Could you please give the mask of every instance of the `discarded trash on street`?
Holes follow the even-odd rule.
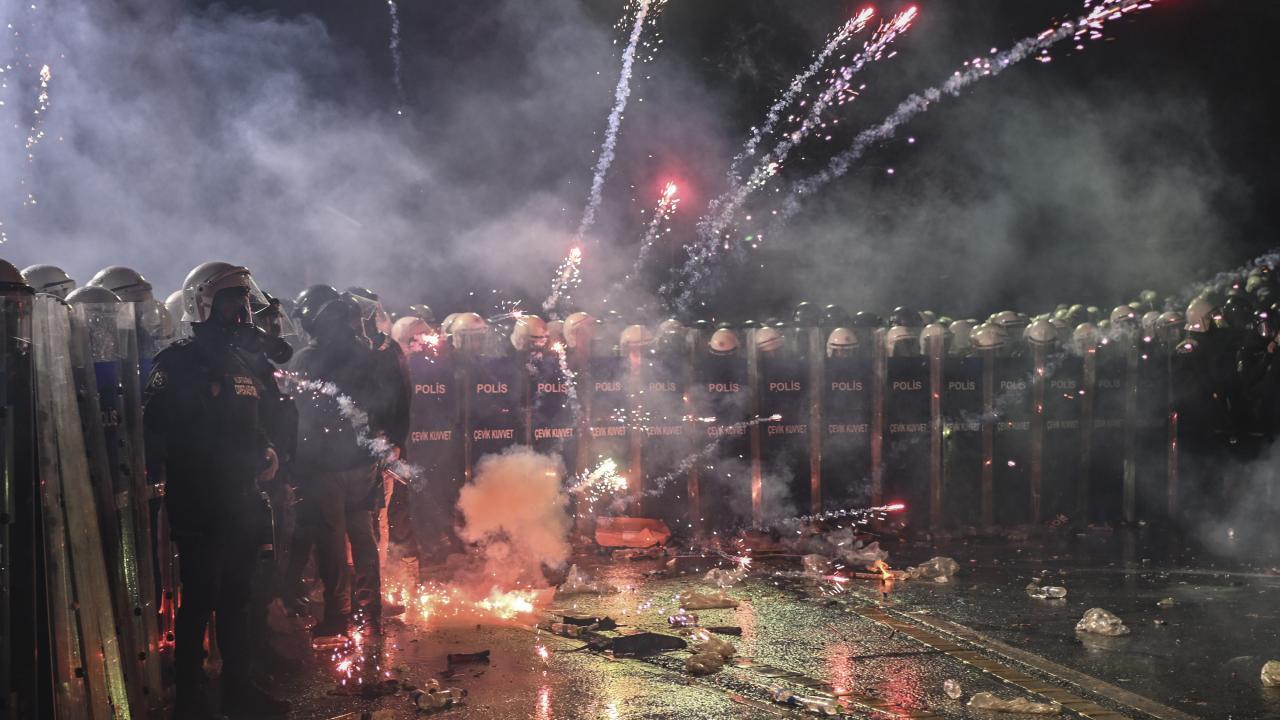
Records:
[[[801,696],[779,685],[769,687],[770,695],[775,703],[792,707],[800,708],[823,715],[833,716],[839,714],[839,706],[837,701],[833,698]]]
[[[416,709],[423,711],[431,711],[445,709],[460,705],[467,694],[467,690],[456,688],[441,688],[437,680],[432,679],[426,688],[415,690],[410,694],[410,699]]]
[[[725,658],[718,654],[714,653],[699,653],[691,656],[686,660],[685,665],[686,671],[695,676],[700,676],[713,674],[720,671],[725,666]]]
[[[596,652],[612,651],[615,656],[645,656],[667,651],[684,649],[689,645],[684,639],[677,636],[657,633],[641,632],[632,634],[609,637],[598,635],[587,638],[588,644]]]
[[[610,617],[606,616],[563,614],[561,622],[570,625],[577,625],[599,630],[614,630],[618,627],[616,621]]]
[[[697,613],[687,612],[680,612],[668,617],[668,623],[673,627],[692,627],[697,626],[699,619]]]
[[[988,692],[982,692],[974,695],[965,706],[970,709],[987,711],[1044,715],[1056,715],[1060,713],[1060,708],[1055,705],[1034,702],[1023,698],[1018,698],[1007,700],[998,697]]]
[[[1102,608],[1090,608],[1084,615],[1075,628],[1077,632],[1083,632],[1106,636],[1120,636],[1129,634],[1130,630],[1119,617]]]
[[[694,650],[695,654],[711,652],[721,655],[726,660],[736,655],[736,648],[730,641],[717,637],[705,630],[698,630],[691,638],[694,642]]]
[[[1280,687],[1280,660],[1270,660],[1263,665],[1260,676],[1263,687]]]
[[[881,549],[878,541],[874,541],[864,546],[860,540],[849,546],[842,546],[837,549],[836,556],[839,560],[851,566],[862,567],[871,567],[878,561],[887,561],[889,553]]]
[[[1161,599],[1162,600],[1158,601],[1157,606],[1163,609],[1167,609],[1175,606],[1176,602],[1174,598],[1170,597]]]
[[[671,531],[661,519],[626,517],[600,517],[596,519],[595,534],[595,541],[602,547],[649,548],[667,543],[671,536]]]
[[[590,594],[612,594],[618,592],[617,588],[602,582],[592,580],[589,576],[579,570],[578,566],[575,564],[570,567],[565,580],[557,589],[557,595]]]
[[[958,681],[952,679],[948,679],[943,682],[943,690],[946,695],[953,700],[959,700],[963,693],[962,689]]]
[[[676,599],[679,607],[687,611],[695,610],[737,608],[740,602],[720,592],[704,592],[691,589],[680,593]]]
[[[1029,596],[1039,599],[1064,599],[1067,595],[1067,588],[1059,586],[1040,586],[1033,582],[1026,587],[1026,591]]]
[[[720,568],[713,568],[707,572],[704,579],[723,589],[734,586],[742,581],[748,575],[748,569],[744,567],[740,567],[732,570],[728,570]]]
[[[952,558],[939,556],[933,558],[926,562],[911,568],[907,572],[912,579],[931,579],[939,583],[948,583],[958,571],[960,565]]]

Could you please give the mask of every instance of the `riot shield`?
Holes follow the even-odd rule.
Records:
[[[421,475],[410,487],[410,517],[418,543],[419,567],[444,561],[449,553],[460,546],[454,531],[455,521],[454,510],[464,478],[459,396],[454,355],[438,356],[419,353],[408,356],[408,365],[413,392],[410,403],[410,431],[406,454],[407,461],[421,469]]]
[[[1095,523],[1111,523],[1123,519],[1125,479],[1125,448],[1128,359],[1128,348],[1114,342],[1100,345],[1096,354],[1093,412],[1091,431],[1091,452],[1089,470],[1089,521]]]
[[[983,449],[982,441],[983,413],[983,360],[979,357],[965,357],[949,356],[943,362],[943,386],[941,411],[943,419],[943,474],[944,524],[954,527],[971,527],[981,524]]]
[[[708,529],[722,531],[751,523],[753,503],[750,470],[749,414],[750,404],[746,357],[739,351],[729,355],[704,355],[698,359],[696,370],[697,383],[689,393],[701,428],[695,443],[705,443],[710,450],[699,461],[699,481],[703,497],[716,500],[704,503],[703,513]]]
[[[128,695],[107,567],[101,550],[102,536],[82,422],[72,361],[73,338],[70,315],[64,303],[50,295],[36,298],[33,328],[41,486],[42,521],[44,525],[53,655],[56,714],[60,717],[131,717],[131,706]],[[87,425],[96,425],[96,418],[90,417]]]
[[[172,629],[173,612],[168,616],[168,629],[156,621],[163,618],[165,593],[176,594],[176,551],[167,534],[161,538],[156,531],[156,515],[160,505],[155,487],[147,476],[147,468],[142,407],[142,384],[145,378],[141,373],[141,342],[135,331],[121,317],[121,394],[120,404],[123,410],[120,428],[129,459],[125,467],[130,495],[129,507],[132,514],[139,592],[146,620],[149,649],[146,657],[142,659],[147,685],[158,689],[147,698],[149,708],[161,707],[164,699],[158,685],[162,680],[163,650],[169,646],[163,640]],[[167,566],[168,573],[162,575],[157,569],[162,565]]]
[[[1078,467],[1081,449],[1081,410],[1083,402],[1083,361],[1079,355],[1057,353],[1047,356],[1043,405],[1044,427],[1041,485],[1041,517],[1057,525],[1078,517],[1076,484],[1079,480]]]
[[[758,377],[753,385],[758,393],[756,414],[768,419],[758,425],[760,445],[760,462],[758,466],[762,476],[762,497],[763,519],[776,519],[808,514],[811,510],[810,446],[809,442],[810,398],[809,370],[804,356],[788,349],[758,354]]]
[[[687,473],[681,472],[681,464],[695,450],[687,433],[684,399],[688,378],[688,358],[680,347],[665,352],[657,351],[649,354],[642,368],[644,392],[634,404],[633,413],[643,418],[642,515],[662,519],[675,534],[687,537],[697,532],[690,514]]]
[[[530,354],[528,363],[530,400],[529,405],[529,434],[532,447],[539,452],[561,454],[567,467],[572,472],[576,455],[576,410],[579,406],[577,392],[571,372],[559,353],[548,351]]]
[[[52,693],[40,664],[29,660],[49,656],[49,639],[41,631],[47,628],[45,582],[35,558],[41,547],[35,463],[35,425],[31,347],[32,296],[0,296],[0,463],[0,511],[6,519],[0,523],[0,638],[6,638],[0,645],[0,717],[43,717],[53,714],[47,703]]]
[[[929,359],[922,357],[891,357],[886,359],[886,384],[883,487],[884,502],[905,502],[906,508],[902,516],[913,526],[923,526],[928,522],[930,455],[930,386]]]
[[[824,511],[861,507],[870,503],[872,393],[870,363],[862,357],[832,357],[825,360],[822,389],[822,501]]]
[[[1032,397],[1034,369],[1031,358],[1024,356],[996,358],[994,373],[995,384],[993,398],[995,437],[993,449],[993,508],[995,524],[1008,527],[1025,523],[1030,520],[1033,490],[1031,480],[1031,437]]]
[[[471,471],[484,455],[500,452],[511,445],[519,443],[523,434],[523,368],[518,358],[511,356],[480,356],[471,360],[469,369],[470,380],[466,389],[470,413],[470,423],[466,429],[472,452],[470,457]]]
[[[132,304],[106,303],[78,303],[73,306],[73,329],[87,338],[88,357],[75,363],[82,387],[81,408],[83,415],[102,419],[98,427],[86,426],[86,441],[90,450],[91,467],[97,467],[104,550],[110,566],[117,607],[117,624],[127,660],[126,674],[136,707],[159,711],[163,704],[156,625],[151,621],[155,610],[148,504],[149,497],[142,449],[141,398],[139,392],[135,311]]]
[[[1135,480],[1135,509],[1136,519],[1148,522],[1162,522],[1170,518],[1170,424],[1171,419],[1169,357],[1166,347],[1149,336],[1140,339],[1135,358],[1135,371],[1132,376],[1133,401],[1135,405],[1133,425],[1133,452],[1132,461]]]
[[[630,412],[627,389],[628,375],[628,359],[612,355],[591,356],[590,362],[587,413],[589,425],[589,449],[586,455],[586,466],[578,468],[578,474],[588,473],[607,462],[613,462],[619,474],[627,474],[629,467],[629,453],[630,445],[628,431]],[[616,491],[609,503],[593,508],[594,512],[622,513],[627,499],[625,491]]]

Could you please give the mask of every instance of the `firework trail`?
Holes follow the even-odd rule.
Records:
[[[767,416],[758,416],[735,423],[730,426],[734,433],[726,432],[706,444],[703,448],[681,460],[672,471],[652,481],[652,486],[642,494],[652,496],[660,494],[667,484],[685,474],[698,462],[712,455],[718,446],[721,438],[764,422],[776,422],[781,420],[782,416],[778,414]],[[695,418],[701,422],[714,422],[716,418]]]
[[[631,271],[619,282],[614,285],[605,296],[605,303],[612,296],[623,289],[635,278],[639,276],[659,235],[663,232],[664,225],[671,217],[678,207],[680,199],[677,195],[678,187],[674,182],[668,182],[665,186],[657,205],[654,209],[645,233],[641,240],[639,253]]]
[[[543,309],[552,318],[556,318],[555,311],[560,302],[569,300],[572,292],[581,282],[582,250],[576,243],[569,251],[558,267],[553,278],[551,293],[543,303]]]
[[[576,424],[582,410],[576,390],[576,374],[568,365],[566,346],[561,342],[556,342],[551,346],[551,350],[556,356],[560,372],[566,386],[566,397],[570,407],[571,414]]]
[[[627,46],[624,50],[622,67],[615,91],[615,102],[607,121],[605,137],[597,161],[586,206],[571,248],[558,267],[553,277],[551,292],[543,304],[543,310],[551,314],[562,299],[568,299],[572,290],[581,283],[582,241],[594,223],[602,197],[602,191],[606,175],[614,159],[621,122],[631,91],[630,80],[639,49],[646,48],[641,39],[646,25],[653,25],[667,0],[638,0]],[[652,50],[642,61],[652,58]]]
[[[371,435],[368,415],[358,407],[351,397],[342,393],[336,384],[331,382],[315,381],[296,373],[278,370],[275,375],[293,390],[331,397],[336,403],[342,417],[349,422],[356,435],[357,443],[369,452],[386,469],[408,483],[422,482],[424,478],[422,469],[399,458],[394,445],[382,437]]]
[[[1104,23],[1152,6],[1158,0],[1102,0],[1094,4],[1091,0],[1084,4],[1090,11],[1073,21],[1065,21],[1036,35],[1023,39],[1005,51],[967,61],[943,84],[912,95],[902,102],[895,111],[882,122],[861,132],[848,149],[831,159],[827,168],[792,185],[788,196],[773,223],[775,229],[798,211],[802,200],[835,179],[843,176],[870,147],[894,136],[898,127],[929,109],[933,104],[948,97],[955,97],[963,90],[977,81],[998,75],[1010,67],[1033,56],[1041,62],[1048,62],[1048,48],[1066,39],[1075,39],[1079,50],[1083,41],[1101,39]]]
[[[602,190],[606,175],[614,159],[618,134],[622,119],[631,91],[630,82],[637,51],[646,22],[657,18],[666,0],[639,0],[628,43],[623,53],[621,71],[615,90],[615,102],[608,118],[605,136],[595,169],[588,201],[576,235],[579,239],[583,238],[594,223],[596,214],[602,198]]]
[[[881,25],[848,64],[835,71],[827,87],[812,104],[797,128],[785,134],[773,148],[762,157],[746,180],[735,184],[709,204],[708,211],[698,223],[699,240],[689,247],[690,258],[677,276],[685,278],[685,286],[677,293],[676,304],[680,308],[686,304],[695,286],[706,273],[723,240],[722,235],[749,196],[775,176],[794,148],[810,135],[815,129],[824,125],[823,114],[834,104],[843,104],[856,97],[860,90],[852,85],[852,78],[868,64],[880,60],[891,43],[911,26],[918,15],[918,9],[912,5]],[[659,290],[664,295],[673,293],[675,286],[669,283]]]
[[[387,0],[389,16],[391,25],[390,34],[389,49],[393,64],[393,80],[396,91],[398,106],[396,111],[398,115],[402,115],[406,102],[405,94],[402,79],[402,65],[400,47],[400,24],[396,0]]]
[[[854,35],[864,30],[876,11],[869,7],[859,12],[859,14],[845,23],[833,34],[808,67],[794,78],[783,93],[768,110],[764,121],[761,125],[751,128],[750,135],[742,151],[733,158],[727,175],[731,186],[738,184],[742,163],[754,155],[762,139],[773,131],[782,118],[782,112],[794,102],[803,90],[805,84],[825,65],[826,61]]]

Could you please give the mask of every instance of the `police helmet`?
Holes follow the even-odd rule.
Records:
[[[426,343],[426,338],[435,334],[426,320],[416,316],[408,315],[396,320],[391,329],[391,337],[401,348],[406,355],[421,351]]]
[[[1001,327],[1005,332],[1007,338],[1021,338],[1023,332],[1029,323],[1027,317],[1010,309],[993,314],[988,323]]]
[[[653,344],[655,340],[654,334],[647,326],[639,324],[633,324],[625,328],[620,335],[619,342],[619,347],[624,350],[647,348]]]
[[[594,335],[595,319],[591,315],[585,312],[580,311],[570,314],[565,320],[563,329],[566,343],[569,348],[588,348]]]
[[[1008,331],[1003,326],[993,323],[983,323],[973,328],[970,334],[970,343],[975,350],[998,350],[1006,344]]]
[[[66,298],[67,304],[118,304],[122,302],[121,298],[106,288],[98,286],[86,286],[70,292]]]
[[[1085,322],[1076,327],[1072,334],[1072,343],[1074,348],[1078,353],[1083,354],[1089,350],[1097,346],[1101,338],[1101,334],[1100,330],[1095,324]]]
[[[731,329],[722,327],[713,332],[708,342],[708,347],[712,355],[721,356],[731,355],[739,349],[739,342],[736,334]]]
[[[755,345],[757,350],[762,353],[772,353],[782,349],[785,343],[783,335],[776,328],[770,327],[764,327],[757,330],[754,335]]]
[[[920,332],[920,345],[921,353],[925,355],[931,355],[935,346],[943,355],[950,351],[951,333],[947,325],[937,322],[926,325]]]
[[[951,352],[955,354],[966,354],[972,345],[971,338],[971,333],[975,326],[975,324],[972,320],[960,319],[952,322],[949,327],[951,338]]]
[[[76,287],[75,281],[63,270],[57,266],[45,264],[38,264],[27,267],[21,271],[21,278],[37,293],[44,293],[53,295],[62,299],[66,299],[68,293]]]
[[[152,285],[136,271],[124,266],[110,266],[101,270],[89,281],[88,285],[104,287],[110,290],[126,302],[136,302],[152,299]]]
[[[310,286],[302,291],[295,300],[293,314],[306,333],[312,333],[312,322],[322,308],[329,302],[338,298],[340,294],[334,287],[322,284]]]
[[[520,315],[516,320],[510,336],[510,341],[515,349],[519,351],[529,351],[545,347],[548,339],[547,323],[539,315]]]
[[[1153,333],[1162,342],[1170,344],[1177,341],[1184,331],[1185,320],[1181,313],[1174,311],[1168,311],[1160,314],[1154,324]]]
[[[479,350],[482,344],[488,329],[488,325],[483,317],[473,312],[463,312],[455,315],[446,332],[455,348],[462,350]]]
[[[817,308],[811,303],[807,301],[802,301],[796,305],[793,315],[793,319],[796,324],[801,327],[811,327],[818,325],[819,315]]]
[[[1141,327],[1144,333],[1151,336],[1155,330],[1157,322],[1160,316],[1160,311],[1152,310],[1143,314],[1140,320]]]
[[[411,304],[408,309],[408,315],[419,318],[429,324],[433,324],[437,321],[433,311],[427,304],[421,303],[417,304]]]
[[[216,295],[221,291],[236,288],[244,288],[247,314],[239,320],[251,324],[254,305],[263,306],[269,303],[254,282],[247,268],[219,261],[205,262],[190,271],[183,283],[183,314],[181,320],[192,324],[205,322],[210,319]],[[94,280],[127,280],[127,273],[109,271],[129,269],[125,268],[109,268],[96,275]],[[138,283],[125,286],[132,297],[140,297],[143,291],[138,289]],[[146,284],[145,300],[151,297],[151,286]],[[122,295],[121,300],[134,301]],[[96,285],[111,288],[101,282]]]
[[[1058,341],[1058,331],[1049,319],[1039,319],[1027,326],[1023,333],[1025,339],[1032,347],[1050,348],[1055,346]]]
[[[1200,297],[1195,299],[1189,304],[1185,313],[1186,332],[1202,333],[1209,332],[1213,327],[1213,317],[1215,309],[1211,301],[1205,297]]]
[[[885,334],[885,345],[887,353],[890,357],[902,357],[917,356],[919,352],[919,332],[916,328],[899,325],[894,325]]]
[[[849,324],[850,320],[848,312],[841,306],[837,304],[828,304],[823,309],[822,322],[825,327],[834,327],[843,326]]]
[[[674,318],[669,318],[659,323],[657,327],[657,333],[660,335],[671,333],[683,333],[685,329],[682,323],[678,320]]]
[[[921,328],[925,323],[920,313],[908,307],[900,306],[895,308],[890,314],[889,321],[890,326],[898,326],[910,328]]]
[[[858,340],[856,334],[848,328],[839,327],[832,330],[827,339],[826,349],[827,357],[849,357],[858,347]]]
[[[1118,327],[1122,326],[1132,327],[1138,321],[1138,315],[1134,308],[1128,305],[1121,305],[1114,308],[1109,317],[1111,324]]]

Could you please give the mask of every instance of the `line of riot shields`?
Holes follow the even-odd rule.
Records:
[[[593,338],[573,337],[566,322],[565,337],[510,346],[493,328],[451,333],[456,349],[409,355],[414,392],[409,458],[426,469],[427,487],[461,486],[481,456],[518,444],[561,455],[570,474],[585,475],[609,460],[625,475],[625,485],[606,506],[580,510],[661,518],[678,534],[694,536],[829,511],[895,503],[906,505],[901,517],[912,528],[933,531],[1017,526],[1045,522],[1082,524],[1168,520],[1179,511],[1177,374],[1181,371],[1176,343],[1138,332],[1085,336],[1077,343],[1016,341],[954,348],[944,333],[896,328],[691,328],[666,323],[655,332],[639,325]]]
[[[163,527],[162,488],[147,480],[141,406],[141,374],[159,347],[139,329],[139,308],[100,288],[87,288],[69,303],[49,294],[14,293],[5,295],[0,335],[5,383],[0,400],[5,431],[0,437],[4,460],[3,561],[0,565],[0,636],[0,715],[8,717],[117,718],[161,716],[166,703],[165,670],[170,645],[177,576]]]

